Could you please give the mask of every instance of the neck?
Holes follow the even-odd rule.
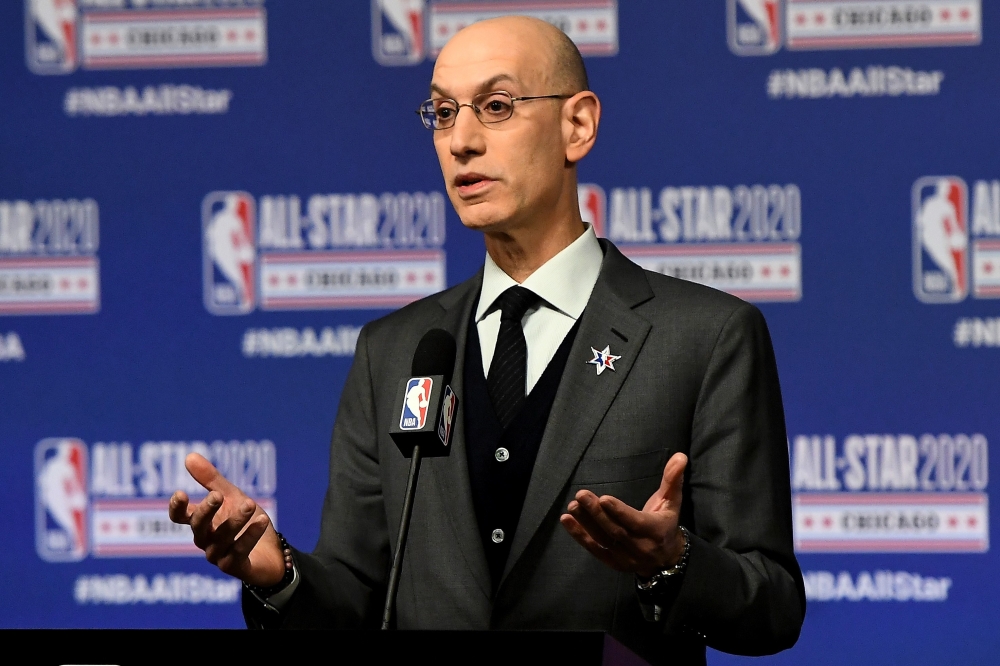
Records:
[[[583,234],[586,228],[577,212],[576,218],[557,224],[546,227],[536,226],[503,232],[485,232],[485,243],[487,252],[500,269],[517,282],[522,283],[535,271],[550,259],[567,247]]]

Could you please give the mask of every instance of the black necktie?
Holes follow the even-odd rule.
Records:
[[[525,313],[540,300],[538,296],[529,290],[519,286],[509,288],[500,295],[494,303],[494,308],[501,309],[501,322],[496,345],[487,380],[488,390],[496,415],[504,429],[519,411],[525,399],[527,349],[521,321]]]

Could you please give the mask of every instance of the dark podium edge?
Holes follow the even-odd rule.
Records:
[[[0,636],[8,651],[28,656],[25,663],[45,665],[92,664],[131,666],[168,662],[188,666],[227,663],[264,663],[273,659],[277,663],[386,663],[390,661],[431,660],[436,664],[572,664],[576,666],[649,666],[645,661],[608,634],[596,631],[330,631],[248,632],[241,630],[158,629],[4,629]]]

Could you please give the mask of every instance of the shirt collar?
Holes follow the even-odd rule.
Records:
[[[585,232],[572,243],[546,262],[528,277],[522,285],[542,298],[547,305],[574,319],[578,319],[586,306],[598,277],[603,259],[603,254],[592,225],[587,224]],[[475,318],[477,322],[481,321],[499,295],[509,288],[518,284],[499,267],[487,253],[484,269],[483,283]]]

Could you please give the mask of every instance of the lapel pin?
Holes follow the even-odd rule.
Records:
[[[621,358],[621,356],[617,356],[610,353],[610,347],[606,346],[603,351],[599,351],[592,347],[591,350],[594,355],[593,359],[586,362],[596,366],[597,375],[600,375],[606,368],[615,371],[613,363]]]

